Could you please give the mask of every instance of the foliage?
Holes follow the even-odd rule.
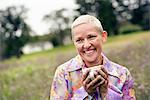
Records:
[[[11,59],[0,62],[0,100],[44,100],[48,98],[49,94],[50,87],[54,74],[55,70],[57,67],[59,65],[76,55],[75,49],[73,45],[69,45],[67,46],[63,46],[55,48],[52,50],[45,51],[28,55],[23,55],[20,59],[12,58]],[[149,87],[150,79],[149,75],[150,65],[149,67],[150,63],[149,61],[150,57],[149,49],[150,51],[150,44],[149,46],[150,40],[150,32],[137,32],[139,33],[116,36],[113,36],[108,38],[108,42],[104,45],[104,51],[108,57],[110,59],[113,61],[125,66],[128,67],[132,75],[135,80],[135,84],[136,96],[138,100],[149,100],[150,98],[149,94],[150,92],[150,85]]]
[[[23,47],[25,43],[27,43],[28,40],[30,36],[29,33],[31,30],[30,28],[24,20],[24,14],[26,13],[26,9],[22,6],[20,7],[9,7],[5,10],[1,10],[0,13],[0,42],[2,46],[2,51],[3,49],[2,55],[4,58],[8,58],[14,55],[16,55],[18,57],[22,54],[21,51],[21,47]]]
[[[116,16],[113,10],[115,9],[113,8],[110,0],[76,0],[76,2],[79,6],[80,7],[76,10],[81,14],[79,15],[86,14],[90,14],[94,15],[101,21],[103,26],[105,30],[107,30],[110,35],[112,34],[116,34],[118,33],[117,30],[117,21]]]
[[[64,45],[64,41],[63,41],[65,37],[68,33],[68,29],[70,28],[71,19],[71,15],[69,18],[67,14],[66,16],[67,9],[59,9],[61,10],[57,10],[52,12],[51,13],[44,16],[43,20],[48,21],[46,22],[50,23],[50,33],[54,36],[51,38],[51,42],[52,42],[54,46],[63,45]]]
[[[121,19],[123,19],[129,21],[134,24],[136,24],[142,27],[142,29],[146,30],[150,30],[150,16],[149,18],[150,14],[150,1],[148,0],[133,0],[135,1],[129,0],[112,0],[113,7],[115,8],[115,12],[117,16]]]
[[[150,1],[149,4],[147,0],[147,3],[144,4],[139,6],[138,8],[133,10],[133,16],[131,20],[132,23],[140,25],[144,30],[150,30]]]
[[[127,23],[123,25],[119,28],[119,33],[121,34],[125,34],[133,32],[140,31],[142,30],[140,26],[128,23]]]
[[[76,0],[76,2],[79,6],[80,7],[76,10],[81,14],[79,15],[86,14],[90,14],[94,15],[101,21],[104,28],[111,35],[117,35],[120,24],[124,23],[125,21],[133,24],[138,25],[143,29],[146,30],[150,30],[150,10],[150,4],[149,0]]]

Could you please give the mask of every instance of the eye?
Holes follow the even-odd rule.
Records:
[[[76,42],[78,43],[82,43],[83,41],[83,39],[77,39]]]
[[[88,39],[95,39],[96,37],[96,35],[90,35],[89,34]]]

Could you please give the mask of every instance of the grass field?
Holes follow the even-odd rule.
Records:
[[[76,55],[76,53],[75,49],[73,45],[67,45],[69,46],[59,47],[55,48],[51,50],[40,52],[22,56],[20,59],[14,58],[0,62],[0,100],[45,100],[48,98],[50,87],[56,67],[66,61],[72,57]],[[105,46],[103,48],[105,53],[109,59],[115,62],[125,66],[129,69],[135,81],[135,84],[136,96],[138,100],[150,100],[150,84],[149,86],[150,80],[150,31],[148,32],[141,32],[125,35],[116,36],[112,37],[109,37],[107,43],[103,45]]]

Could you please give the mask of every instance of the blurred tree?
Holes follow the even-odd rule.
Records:
[[[123,19],[127,21],[129,21],[134,24],[140,25],[144,30],[149,30],[150,28],[150,1],[148,0],[112,0],[113,7],[115,8],[115,12],[117,16],[119,19]]]
[[[139,7],[133,10],[132,15],[131,21],[132,23],[140,25],[144,30],[150,30],[150,1],[146,0],[144,1],[146,2],[142,4],[141,2],[143,1],[140,0],[139,5]]]
[[[15,55],[15,56],[20,57],[21,53],[22,55],[21,49],[29,39],[30,36],[29,33],[31,30],[29,26],[28,26],[24,20],[25,16],[24,14],[25,14],[27,10],[24,6],[18,7],[19,8],[12,6],[14,7],[9,7],[5,10],[0,10],[0,42],[2,47],[1,48],[3,51],[1,53],[3,57],[4,58],[8,58]]]
[[[95,16],[100,20],[101,20],[102,24],[105,30],[106,29],[110,35],[112,34],[116,34],[118,33],[117,22],[116,16],[114,12],[114,9],[112,5],[111,0],[76,0],[76,2],[79,6],[80,7],[76,10],[81,14],[79,15],[86,14],[91,14]]]
[[[54,35],[53,36],[51,39],[51,43],[52,42],[54,46],[63,45],[64,45],[64,39],[66,35],[67,33],[68,35],[68,29],[70,28],[70,24],[72,19],[71,18],[73,17],[69,16],[68,18],[67,9],[59,9],[61,10],[57,10],[52,12],[51,13],[44,16],[43,20],[48,21],[46,22],[50,23],[50,33]]]

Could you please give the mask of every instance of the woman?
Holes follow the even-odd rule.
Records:
[[[133,86],[133,80],[130,73],[127,68],[126,68],[107,59],[107,58],[102,52],[102,46],[105,41],[106,43],[107,37],[107,32],[103,30],[102,26],[99,20],[93,16],[89,15],[83,15],[79,17],[73,22],[73,23],[71,28],[73,41],[74,44],[78,53],[78,55],[65,63],[59,66],[56,71],[55,74],[52,84],[51,91],[50,99],[53,100],[94,100],[123,100],[130,100],[135,99],[134,91]]]

